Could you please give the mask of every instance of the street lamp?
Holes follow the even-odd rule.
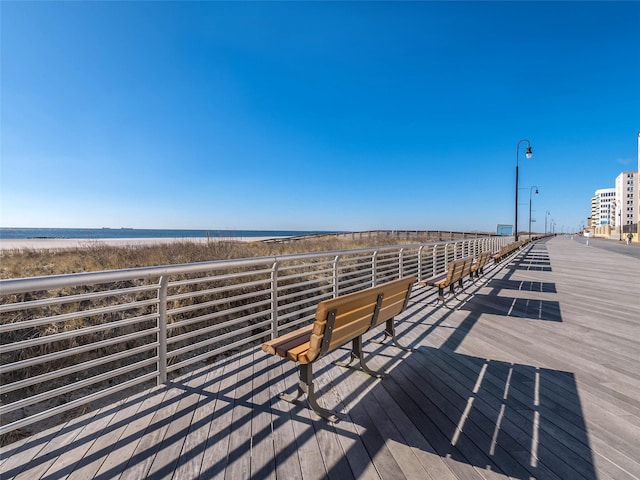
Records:
[[[525,154],[527,159],[530,159],[532,156],[532,149],[529,140],[525,139],[520,139],[517,144],[516,155],[515,186],[515,220],[514,224],[515,234],[515,241],[518,241],[518,166],[519,150],[520,143],[527,142],[527,149]]]
[[[532,219],[531,221],[532,205],[532,192],[535,187],[535,193],[537,197],[539,193],[538,187],[537,186],[533,186],[531,187],[530,188],[530,192],[529,213],[529,240],[531,237],[531,225]]]
[[[622,232],[623,226],[622,228],[621,213],[621,207],[619,211],[618,210],[619,218],[619,241],[622,241]]]
[[[545,213],[545,236],[547,233],[547,218],[550,214],[550,211],[547,210]]]

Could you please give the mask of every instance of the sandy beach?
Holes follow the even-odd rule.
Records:
[[[29,250],[84,248],[93,247],[101,245],[120,246],[142,246],[182,242],[200,243],[229,241],[234,242],[250,242],[266,240],[275,237],[216,237],[212,238],[200,237],[195,238],[119,238],[97,239],[82,239],[48,238],[10,239],[0,239],[0,250]]]

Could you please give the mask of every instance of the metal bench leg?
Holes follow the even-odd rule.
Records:
[[[293,403],[301,396],[305,393],[307,396],[307,402],[311,410],[313,411],[321,417],[324,418],[333,423],[337,423],[340,419],[332,412],[319,406],[315,397],[313,382],[312,363],[299,365],[299,376],[298,389],[296,393],[291,395],[283,393],[280,394],[280,398],[288,402]]]
[[[393,342],[396,347],[405,351],[413,352],[414,350],[412,348],[401,345],[398,340],[395,332],[395,328],[394,324],[393,319],[387,320],[384,334],[391,336]]]
[[[351,365],[352,361],[356,359],[359,360],[359,365],[361,370],[368,374],[377,378],[383,378],[383,372],[375,371],[369,368],[364,360],[362,346],[362,337],[360,336],[352,340],[352,350],[350,353],[350,360],[347,362],[334,362],[335,365],[348,368],[354,368]]]
[[[434,306],[437,306],[441,301],[444,306],[445,301],[444,292],[444,288],[442,287],[438,287],[438,297],[434,303]]]
[[[366,364],[363,356],[362,345],[362,337],[360,336],[354,339],[352,344],[356,354],[359,359],[360,366],[363,371],[368,374],[377,378],[382,378],[384,374],[380,371],[375,371],[369,368]]]
[[[395,332],[395,328],[394,324],[393,319],[387,320],[384,332],[384,336],[382,340],[377,340],[371,339],[370,342],[382,344],[389,338],[392,339],[394,346],[405,351],[411,352],[415,351],[412,348],[401,345],[398,340]]]
[[[347,368],[351,368],[351,365],[354,360],[359,360],[359,357],[357,351],[356,343],[356,339],[352,339],[352,348],[349,354],[349,358],[348,361],[342,362],[333,362],[334,365]]]

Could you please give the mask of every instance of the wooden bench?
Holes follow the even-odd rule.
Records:
[[[502,247],[496,252],[492,255],[493,261],[497,264],[512,253],[520,248],[528,242],[524,240],[519,241],[511,243]]]
[[[415,277],[407,277],[374,287],[340,296],[321,302],[317,305],[313,324],[307,326],[264,343],[262,347],[263,351],[298,363],[299,380],[296,393],[289,395],[281,393],[280,398],[293,403],[305,393],[310,408],[320,416],[332,422],[338,422],[338,418],[334,413],[319,406],[314,393],[312,366],[313,362],[351,341],[352,345],[351,359],[358,359],[362,370],[371,375],[380,377],[380,373],[370,370],[365,363],[362,351],[362,335],[381,324],[386,323],[385,336],[387,332],[395,341],[396,337],[392,319],[406,308]]]
[[[488,262],[491,254],[488,250],[487,252],[481,252],[478,256],[474,261],[471,267],[471,278],[478,278],[484,274],[484,268]]]
[[[474,257],[470,256],[457,260],[451,261],[448,266],[447,271],[420,282],[417,284],[424,286],[433,286],[438,288],[438,301],[442,301],[443,306],[445,302],[444,293],[444,288],[449,287],[450,293],[453,295],[456,283],[461,289],[463,286],[463,281],[465,277],[470,275]]]

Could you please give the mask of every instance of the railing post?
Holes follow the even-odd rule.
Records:
[[[338,296],[339,294],[339,265],[340,255],[336,255],[333,262],[333,292],[334,298]]]
[[[372,259],[372,265],[371,270],[372,276],[371,287],[376,286],[377,268],[377,260],[378,252],[377,250],[373,252]]]
[[[157,383],[158,385],[167,383],[167,314],[168,309],[167,302],[168,278],[166,275],[160,277],[158,295],[158,313],[159,313],[157,322],[158,332],[157,336],[158,344],[158,353],[157,368],[158,372]]]
[[[422,256],[422,252],[424,248],[424,245],[421,245],[418,250],[418,281],[422,281],[422,271],[423,265]]]
[[[400,249],[399,254],[399,278],[403,278],[403,255],[405,248],[404,250],[404,247]]]
[[[271,338],[273,339],[277,338],[278,334],[278,300],[277,296],[278,278],[278,272],[279,264],[277,260],[272,264],[271,275],[271,307],[272,329]]]

